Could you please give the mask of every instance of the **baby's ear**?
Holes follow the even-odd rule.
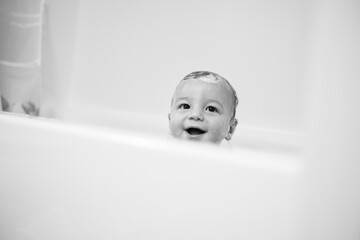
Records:
[[[168,117],[169,129],[169,135],[172,135],[171,130],[171,125],[170,127],[171,123],[170,124],[171,120],[171,115],[172,114],[168,113]]]
[[[225,137],[226,140],[229,141],[231,140],[232,136],[236,129],[236,127],[238,123],[237,119],[235,118],[233,118],[230,123],[229,130]]]

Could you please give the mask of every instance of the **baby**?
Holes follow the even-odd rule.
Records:
[[[177,87],[173,96],[171,103],[171,109],[168,116],[169,122],[170,133],[174,138],[219,144],[225,139],[229,141],[237,126],[237,120],[235,117],[238,100],[236,92],[227,80],[218,74],[206,71],[198,71],[191,73],[184,77]]]

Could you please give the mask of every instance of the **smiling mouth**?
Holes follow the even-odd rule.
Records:
[[[198,128],[190,128],[186,129],[186,131],[189,135],[194,136],[200,135],[205,133],[207,132],[203,130]]]

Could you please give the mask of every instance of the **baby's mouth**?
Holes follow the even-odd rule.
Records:
[[[200,135],[205,133],[207,132],[199,128],[189,127],[191,128],[189,128],[185,130],[189,135],[194,136]]]

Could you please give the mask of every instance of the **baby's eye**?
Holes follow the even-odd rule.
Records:
[[[218,112],[217,108],[212,106],[208,106],[208,108],[207,106],[205,110],[209,111],[210,112]]]
[[[190,109],[190,105],[185,103],[179,105],[179,109]]]

